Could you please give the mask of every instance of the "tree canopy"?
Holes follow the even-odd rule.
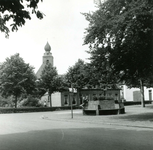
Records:
[[[84,13],[85,17],[89,21],[89,25],[87,29],[86,28],[86,33],[84,43],[90,45],[90,51],[92,52],[94,51],[98,53],[99,49],[107,51],[101,55],[107,55],[107,59],[114,75],[119,77],[120,82],[124,82],[126,84],[131,87],[139,87],[145,85],[152,82],[153,70],[153,10],[153,1],[151,0],[107,0],[100,4],[95,12],[91,13]],[[100,64],[103,59],[99,60],[95,58]]]
[[[1,0],[0,3],[0,31],[5,33],[7,37],[9,35],[10,29],[9,31],[9,26],[10,26],[12,31],[17,31],[18,29],[18,27],[20,27],[24,25],[26,21],[26,19],[31,19],[31,14],[35,14],[37,18],[42,19],[43,17],[43,13],[38,10],[38,3],[44,0]]]
[[[65,77],[69,87],[73,87],[73,88],[77,89],[78,95],[79,93],[80,103],[82,103],[81,91],[81,89],[86,88],[84,87],[88,86],[89,80],[88,76],[89,77],[88,73],[90,72],[87,72],[87,65],[83,60],[79,59],[78,60],[73,66],[68,69],[68,72],[67,72]]]
[[[20,54],[16,54],[8,58],[7,58],[5,62],[0,65],[0,93],[5,97],[14,96],[15,102],[15,107],[17,107],[17,101],[19,97],[23,94],[32,94],[35,88],[35,83],[36,77],[33,70],[33,67],[32,67],[28,64],[25,63],[23,59],[18,55]]]
[[[79,59],[73,66],[69,68],[67,73],[66,75],[66,79],[69,84],[69,86],[70,88],[72,83],[73,85],[73,87],[77,89],[81,89],[86,86],[87,82],[86,73],[85,69],[86,65],[83,60]]]
[[[153,1],[149,0],[128,0],[130,1],[122,0],[107,0],[99,6],[98,10],[92,13],[84,14],[89,22],[89,26],[86,30],[85,44],[90,44],[90,51],[96,50],[97,53],[101,47],[101,50],[108,50],[103,55],[107,54],[109,63],[113,69],[114,73],[122,75],[120,79],[125,81],[128,84],[135,86],[137,86],[134,81],[139,79],[148,80],[149,75],[152,75],[153,69],[153,54],[152,50],[153,46]]]
[[[98,47],[95,49],[91,49],[93,50],[88,52],[91,54],[91,55],[89,59],[90,59],[90,63],[86,66],[88,66],[88,71],[86,72],[90,72],[89,77],[91,83],[89,83],[93,85],[95,84],[101,87],[103,83],[104,84],[115,84],[119,81],[118,80],[117,76],[114,76],[113,72],[113,68],[111,67],[109,62],[107,52],[108,54],[108,48],[110,47],[103,48],[105,47],[99,48]],[[92,82],[93,81],[95,82]]]

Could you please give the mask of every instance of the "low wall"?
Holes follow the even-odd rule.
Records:
[[[102,110],[98,110],[98,115],[111,115],[124,114],[125,112],[125,108],[120,108],[122,109],[116,109]],[[83,109],[83,114],[86,115],[97,115],[97,111],[95,110],[87,110]]]

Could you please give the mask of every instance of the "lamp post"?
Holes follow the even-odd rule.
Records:
[[[74,92],[73,85],[71,83],[71,88],[69,88],[70,95],[71,107],[71,117],[73,120],[73,100]]]

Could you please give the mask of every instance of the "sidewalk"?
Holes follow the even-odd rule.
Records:
[[[57,116],[57,119],[55,120],[62,120],[76,122],[80,122],[97,124],[106,125],[126,126],[132,127],[147,128],[153,129],[153,104],[149,104],[144,107],[144,109],[141,105],[129,106],[125,106],[125,114],[114,115],[110,115],[92,116],[83,115],[82,112],[82,110],[73,110],[73,120],[71,117],[71,111],[62,111],[56,112]]]

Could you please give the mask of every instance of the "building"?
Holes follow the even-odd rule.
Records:
[[[51,47],[48,42],[47,42],[44,48],[45,52],[43,56],[42,63],[42,64],[36,74],[37,78],[40,78],[41,73],[43,69],[46,64],[47,63],[51,63],[53,67],[53,57],[51,52],[49,51],[51,51]]]
[[[121,93],[123,94],[121,94],[123,98],[127,101],[141,101],[141,96],[140,89],[138,88],[129,88],[125,85],[122,85],[121,88],[122,88]],[[144,87],[144,94],[145,100],[149,100],[152,101],[153,100],[152,96],[152,92],[153,88],[148,88]]]

